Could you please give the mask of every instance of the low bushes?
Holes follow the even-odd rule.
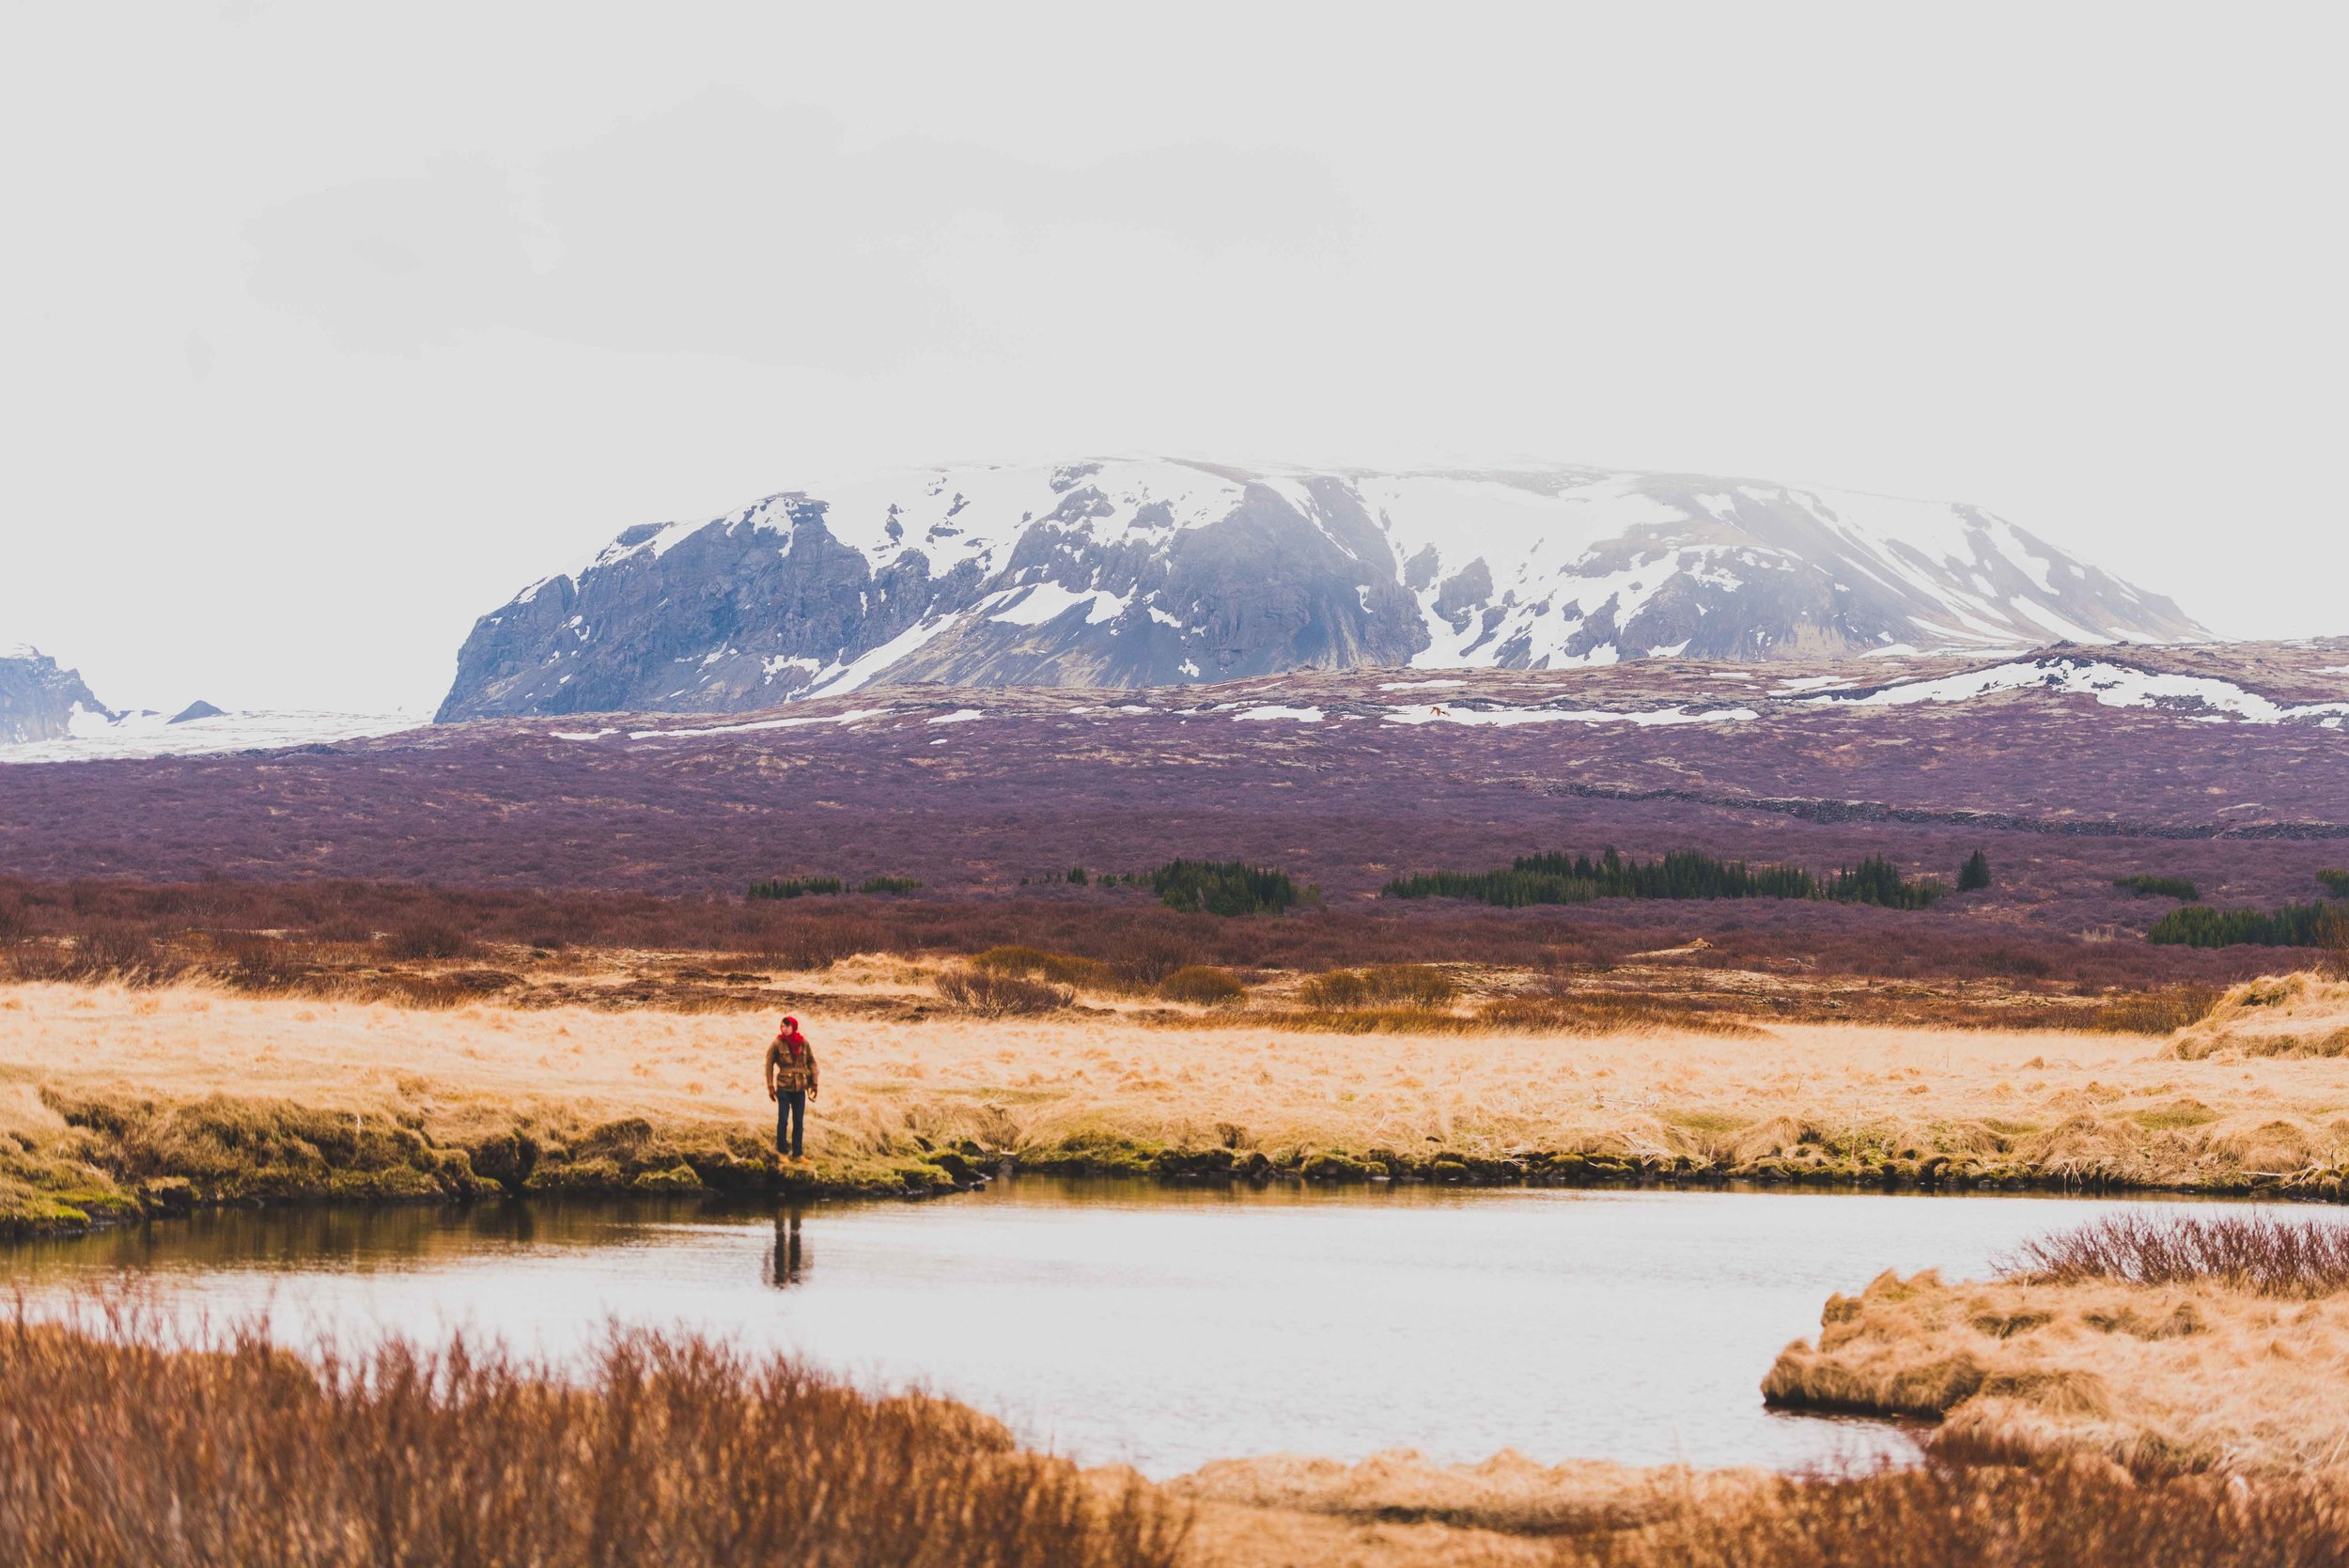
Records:
[[[746,890],[746,898],[753,900],[786,900],[813,895],[835,895],[844,892],[844,885],[838,877],[809,877],[766,879],[752,882]]]
[[[819,971],[858,954],[887,950],[888,937],[880,926],[866,921],[837,919],[794,923],[764,937],[758,943],[758,959],[770,968],[804,971]]]
[[[477,946],[468,933],[456,925],[438,922],[422,922],[404,925],[387,934],[381,942],[388,956],[405,960],[443,960],[469,956]]]
[[[1946,892],[1946,885],[1932,877],[1906,879],[1888,859],[1873,855],[1821,878],[1797,866],[1731,862],[1696,850],[1672,850],[1653,862],[1626,859],[1610,846],[1598,860],[1552,852],[1517,857],[1509,869],[1472,873],[1440,871],[1392,879],[1381,890],[1382,896],[1409,899],[1437,897],[1470,899],[1507,908],[1583,903],[1602,898],[1659,899],[1817,899],[1909,909],[1924,908]],[[1984,857],[1980,871],[1987,887],[1988,866]]]
[[[1149,872],[1151,888],[1167,907],[1186,912],[1200,911],[1227,918],[1280,912],[1299,902],[1299,893],[1286,872],[1238,862],[1194,862],[1177,859]]]
[[[809,896],[833,896],[848,891],[841,877],[826,876],[806,876],[798,877],[761,879],[749,884],[744,896],[751,901],[782,901]],[[919,890],[925,885],[918,878],[883,875],[867,878],[853,889],[855,893],[866,895],[904,895]]]
[[[1396,963],[1470,963],[1553,971],[1596,970],[1702,934],[1712,945],[1695,962],[1702,968],[1766,968],[1791,954],[1812,972],[1911,979],[1983,974],[1983,955],[2028,953],[2046,967],[2046,979],[2106,991],[2190,981],[2225,986],[2273,965],[2255,951],[2089,939],[2002,922],[1878,921],[1863,907],[1797,899],[1700,905],[1621,901],[1601,908],[1514,910],[1439,900],[1353,901],[1276,920],[1204,920],[1142,897],[943,898],[931,886],[907,897],[760,899],[657,896],[639,893],[490,890],[381,882],[39,883],[0,877],[0,906],[15,939],[0,945],[0,977],[102,981],[113,964],[134,985],[171,979],[194,966],[217,971],[224,948],[245,938],[274,932],[312,973],[307,987],[339,986],[350,970],[380,965],[388,955],[373,937],[422,925],[448,926],[488,948],[521,943],[541,949],[754,955],[770,969],[815,970],[861,952],[936,959],[1013,945],[1080,956],[1110,966],[1112,985],[1144,992],[1185,965],[1313,972]],[[2001,959],[1997,973],[2019,973],[2021,966]]]
[[[2114,888],[2141,896],[2164,896],[2190,903],[2200,898],[2197,883],[2186,877],[2150,875],[2133,875],[2113,878]]]
[[[1388,965],[1358,970],[1337,970],[1308,979],[1299,989],[1299,1001],[1309,1008],[1336,1009],[1403,1005],[1435,1009],[1450,1002],[1458,995],[1459,986],[1447,973],[1430,965]]]
[[[1646,1029],[1660,1029],[1733,1037],[1753,1037],[1764,1032],[1760,1027],[1718,1002],[1704,1002],[1686,998],[1654,997],[1634,993],[1500,998],[1485,1003],[1476,1010],[1474,1024],[1484,1030],[1537,1033],[1606,1034]]]
[[[1102,961],[1019,944],[1007,944],[988,948],[969,959],[971,968],[987,973],[1032,978],[1066,988],[1104,990],[1116,988],[1110,966]]]
[[[117,982],[132,985],[159,985],[182,975],[189,967],[185,959],[163,947],[149,932],[133,925],[104,923],[91,924],[65,942],[54,944],[23,941],[8,948],[8,972],[11,978],[35,981]]]
[[[2188,905],[2166,913],[2148,932],[2149,942],[2202,947],[2258,945],[2283,947],[2316,947],[2342,942],[2349,921],[2337,907],[2313,904],[2288,904],[2272,912],[2250,909],[2218,910],[2203,905]]]
[[[2204,1020],[2217,1005],[2224,994],[2213,986],[2186,986],[2118,997],[2100,1006],[2086,1026],[2097,1032],[2166,1034]]]

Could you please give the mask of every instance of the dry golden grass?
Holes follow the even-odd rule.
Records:
[[[2237,1187],[2262,1181],[2337,1182],[2349,1155],[2349,1060],[2314,1055],[2179,1061],[2163,1042],[2108,1035],[1781,1025],[1750,1037],[1709,1036],[1660,1026],[1616,1033],[1302,1033],[1200,1013],[1196,1028],[1165,1023],[1165,1012],[1071,1011],[1030,1017],[886,1017],[852,1010],[858,998],[905,978],[883,972],[844,976],[836,1016],[816,999],[799,1004],[826,1071],[811,1122],[812,1146],[842,1157],[967,1140],[991,1153],[1091,1147],[1252,1150],[1293,1160],[1307,1150],[1444,1152],[1486,1159],[1531,1149],[1763,1176],[1915,1177],[1968,1171],[1980,1178]],[[380,1002],[252,998],[196,987],[138,989],[45,984],[0,987],[0,1079],[76,1093],[158,1098],[271,1094],[314,1109],[360,1112],[395,1104],[436,1136],[459,1141],[529,1112],[584,1122],[636,1115],[659,1125],[771,1126],[759,1071],[771,1020],[762,1016],[486,1006],[415,1011]]]
[[[1897,1563],[1911,1568],[2140,1568],[2149,1562],[2215,1568],[2314,1568],[2349,1559],[2349,1499],[2339,1475],[2132,1477],[2108,1462],[2085,1455],[2025,1466],[1939,1462],[1835,1479],[1566,1466],[1549,1472],[1505,1455],[1485,1465],[1430,1473],[1406,1457],[1388,1456],[1355,1467],[1280,1459],[1213,1467],[1170,1487],[1196,1509],[1188,1563],[1233,1568],[1286,1568],[1306,1562],[1370,1568],[1474,1564],[1489,1568],[1834,1568]],[[1527,1528],[1469,1522],[1447,1524],[1418,1511],[1425,1504],[1494,1496],[1561,1498],[1564,1512],[1527,1517]]]
[[[1435,1465],[1413,1451],[1394,1451],[1356,1463],[1286,1455],[1219,1461],[1167,1484],[1167,1490],[1190,1502],[1221,1504],[1382,1523],[1433,1522],[1458,1529],[1518,1535],[1579,1534],[1650,1524],[1690,1503],[1712,1508],[1751,1492],[1771,1479],[1767,1471],[1742,1469],[1699,1471],[1669,1467],[1628,1467],[1602,1461],[1574,1461],[1548,1467],[1509,1450],[1472,1465]]]
[[[2349,1458],[2349,1403],[2337,1395],[2349,1382],[2349,1296],[2289,1301],[2210,1284],[2146,1286],[2121,1283],[1947,1282],[1930,1270],[1905,1281],[1886,1273],[1858,1296],[1831,1297],[1816,1342],[1788,1347],[1763,1384],[1767,1397],[1785,1405],[1942,1418],[1942,1441],[2001,1453],[2088,1450],[2139,1472],[2219,1469],[2274,1473],[2337,1467]]]
[[[2266,977],[2231,988],[2206,1017],[2179,1032],[2171,1045],[2172,1055],[2190,1061],[2284,1056],[2340,1057],[2349,1053],[2349,983],[2308,972],[2278,977]]]

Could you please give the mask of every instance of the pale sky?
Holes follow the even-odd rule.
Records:
[[[431,707],[474,618],[634,522],[712,515],[770,491],[879,464],[1128,452],[1373,465],[1530,458],[1749,476],[1975,502],[2160,593],[2228,635],[2349,633],[2349,494],[2335,465],[2349,421],[2341,7],[1173,4],[1154,7],[173,3],[0,10],[0,111],[8,239],[0,251],[0,642],[40,644],[117,706]]]

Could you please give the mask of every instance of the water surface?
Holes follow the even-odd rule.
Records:
[[[1026,1179],[931,1204],[829,1204],[769,1214],[667,1203],[222,1213],[0,1250],[0,1285],[24,1289],[46,1311],[84,1283],[132,1277],[151,1281],[173,1310],[219,1321],[260,1312],[296,1343],[317,1333],[484,1331],[549,1357],[573,1358],[614,1324],[701,1329],[797,1353],[879,1388],[919,1384],[1001,1415],[1026,1439],[1089,1463],[1124,1462],[1162,1477],[1222,1457],[1288,1451],[1352,1458],[1396,1447],[1465,1462],[1511,1447],[1535,1458],[1804,1466],[1906,1451],[1909,1439],[1890,1426],[1765,1412],[1757,1385],[1786,1342],[1812,1334],[1828,1293],[1857,1290],[1886,1267],[1978,1276],[2017,1241],[2124,1204],[2066,1199],[1518,1189],[1200,1190]]]

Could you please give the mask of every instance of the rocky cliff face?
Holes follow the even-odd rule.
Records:
[[[88,690],[76,671],[61,670],[52,659],[28,646],[0,647],[0,745],[13,745],[67,737],[78,714],[104,722],[114,717]]]
[[[581,567],[543,579],[474,626],[440,719],[614,710],[737,711],[889,682],[1143,687],[1354,666],[1555,668],[1680,654],[1742,660],[2194,637],[2201,630],[2170,600],[2143,593],[1980,509],[1719,478],[1555,468],[1501,473],[1258,472],[1154,458],[1033,467],[982,466],[906,472],[776,495],[715,520],[632,527]]]

